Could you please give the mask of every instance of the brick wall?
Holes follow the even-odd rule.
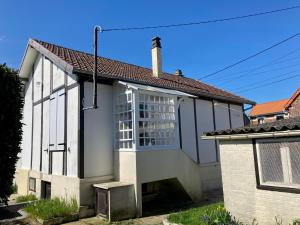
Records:
[[[300,116],[300,94],[292,104],[290,108],[288,109],[291,117],[295,117]]]
[[[259,225],[275,224],[275,216],[283,220],[283,224],[287,224],[296,218],[300,218],[300,194],[261,190],[256,189],[256,182],[253,153],[252,142],[251,140],[237,140],[233,141],[220,141],[220,155],[222,174],[224,197],[225,206],[236,218],[245,223],[251,224],[255,217]]]

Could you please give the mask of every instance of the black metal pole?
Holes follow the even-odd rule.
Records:
[[[93,44],[94,50],[94,60],[93,77],[93,101],[92,106],[84,107],[83,110],[96,109],[98,108],[97,101],[97,69],[98,65],[97,64],[98,54],[97,49],[98,51],[98,33],[99,31],[102,32],[102,28],[99,26],[95,26],[94,31],[94,46]]]
[[[95,26],[94,33],[94,63],[93,80],[93,92],[94,90],[93,97],[93,107],[95,110],[98,106],[97,105],[97,80],[96,82],[97,76],[97,61],[98,55],[97,57],[98,39],[98,35],[99,27],[97,26]]]

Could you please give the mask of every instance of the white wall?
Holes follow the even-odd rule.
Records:
[[[49,171],[49,152],[48,154],[49,146],[49,100],[48,100],[43,103],[43,128],[42,147],[42,170],[44,173],[48,173]]]
[[[20,162],[18,165],[19,168],[30,169],[31,157],[31,140],[32,134],[31,136],[32,128],[32,83],[31,81],[32,77],[30,77],[28,82],[26,83],[25,90],[24,104],[23,111],[23,117],[22,121],[23,125],[22,127],[23,133],[21,147],[22,151],[20,157]]]
[[[43,85],[43,97],[49,96],[50,94],[50,89],[51,73],[51,68],[52,64],[49,59],[45,58],[44,59],[44,64],[43,69],[44,67],[43,83],[44,87]]]
[[[34,106],[33,129],[33,141],[32,160],[32,170],[39,171],[40,171],[40,154],[41,148],[40,150],[41,142],[41,104],[37,104],[39,105]]]
[[[228,104],[226,103],[215,102],[215,107],[214,105],[215,111],[216,129],[217,130],[221,130],[230,128],[229,113]]]
[[[43,62],[41,54],[40,56],[39,54],[35,62],[34,67],[34,85],[33,83],[34,91],[34,102],[35,102],[41,99],[42,95],[42,60]]]
[[[59,68],[54,64],[53,65],[53,70],[52,68],[53,74],[53,90],[58,88],[59,87],[64,85],[65,73],[64,71]]]
[[[238,105],[230,104],[230,108],[231,120],[232,128],[236,128],[239,127],[244,126],[243,111],[243,107],[240,105]]]
[[[200,100],[196,99],[197,120],[198,137],[199,151],[199,155],[200,163],[203,164],[207,163],[216,162],[217,158],[216,153],[216,148],[215,141],[213,140],[202,140],[201,137],[203,134],[203,132],[212,131],[214,130],[213,112],[212,101]]]
[[[75,87],[75,88],[69,90],[67,94],[68,99],[67,104],[67,158],[67,176],[71,176],[76,177],[78,176],[78,153],[79,145],[78,147],[79,127],[79,114],[80,110],[79,97],[79,87]]]
[[[98,84],[98,109],[94,110],[90,110],[84,111],[84,177],[90,177],[112,175],[113,173],[113,136],[114,138],[113,129],[113,86],[108,85]],[[93,84],[89,82],[84,82],[84,91],[85,103],[88,107],[92,102],[92,98],[93,90],[92,86]]]
[[[196,142],[195,125],[194,110],[193,99],[189,98],[185,98],[180,104],[180,111],[181,125],[182,145],[182,150],[191,158],[195,161],[197,161],[197,153]]]

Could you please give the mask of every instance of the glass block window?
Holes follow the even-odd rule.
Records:
[[[127,90],[123,89],[122,90],[116,97],[115,112],[115,130],[116,134],[115,142],[116,148],[121,149],[130,149],[132,148],[133,136],[133,95],[131,90]]]
[[[174,97],[151,94],[140,92],[138,105],[139,107],[138,111],[139,115],[138,126],[139,130],[138,133],[139,147],[154,146],[168,146],[176,144],[176,129],[175,106],[175,99]]]
[[[258,162],[260,179],[261,183],[267,185],[271,186],[294,187],[300,188],[300,142],[294,141],[278,141],[280,140],[272,142],[264,142],[258,143]]]

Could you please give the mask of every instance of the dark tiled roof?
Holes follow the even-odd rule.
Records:
[[[291,118],[262,124],[258,125],[251,125],[238,128],[223,130],[208,132],[207,132],[203,134],[207,136],[228,135],[241,134],[254,133],[258,133],[269,132],[278,131],[295,130],[299,130],[300,128],[300,117],[294,117],[296,118]]]
[[[142,67],[122,62],[102,57],[98,57],[98,72],[102,77],[110,79],[128,81],[147,85],[177,90],[200,96],[212,98],[229,101],[231,102],[255,104],[254,102],[212,86],[186,77],[176,76],[167,73],[163,73],[162,77],[156,78],[152,76],[152,70],[147,68]],[[37,40],[33,40],[58,57],[72,66],[75,73],[92,74],[93,68],[93,55],[59,46],[41,41]]]

